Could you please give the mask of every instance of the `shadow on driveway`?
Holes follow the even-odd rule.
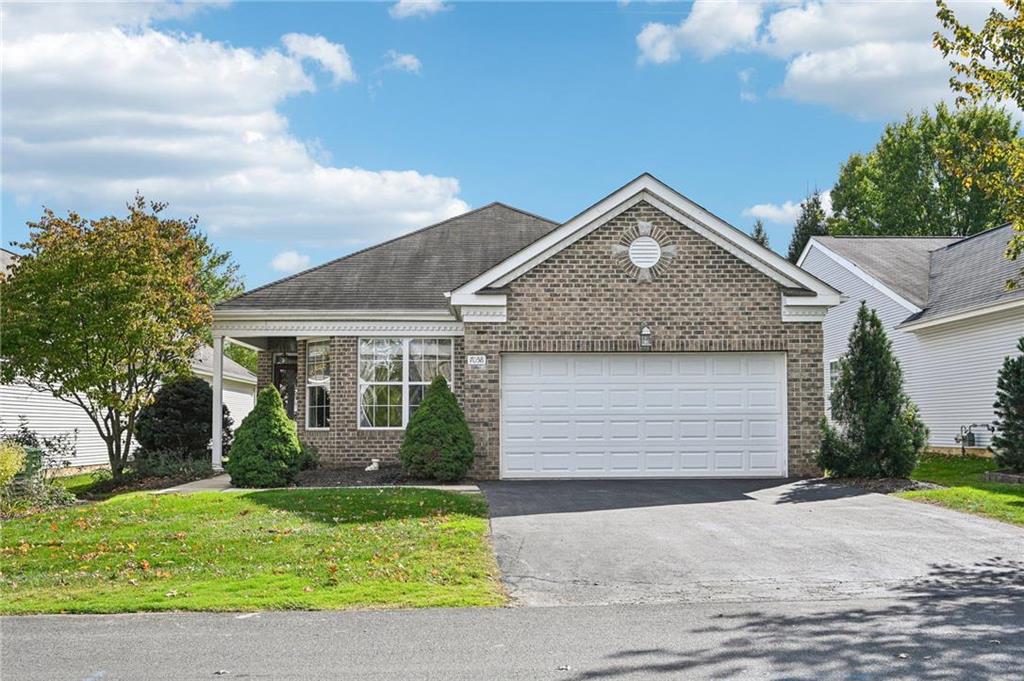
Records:
[[[934,565],[927,577],[899,588],[899,603],[886,602],[878,607],[837,608],[807,613],[779,614],[753,608],[743,612],[721,614],[712,625],[690,631],[694,636],[709,635],[716,646],[689,650],[660,647],[623,648],[572,677],[578,679],[613,679],[638,674],[674,678],[733,678],[744,675],[754,663],[771,668],[773,678],[833,678],[992,679],[1013,678],[1024,654],[1024,562],[995,558],[969,566]]]
[[[732,501],[754,501],[753,493],[781,489],[774,503],[798,503],[847,498],[867,494],[865,490],[818,480],[773,479],[657,479],[596,481],[584,480],[508,481],[479,483],[490,505],[492,518],[527,515],[567,513],[652,507],[716,503]]]

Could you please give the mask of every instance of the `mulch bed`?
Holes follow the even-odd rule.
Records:
[[[942,489],[944,486],[933,483],[902,478],[885,478],[881,479],[863,478],[828,478],[827,481],[860,488],[872,492],[884,494],[918,490]]]
[[[298,474],[296,485],[300,487],[364,486],[384,486],[404,484],[437,484],[430,481],[408,478],[400,466],[382,466],[378,471],[365,471],[363,467],[331,468],[320,468],[302,471]]]

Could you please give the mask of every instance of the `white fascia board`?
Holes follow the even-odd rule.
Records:
[[[865,282],[914,314],[921,312],[921,308],[894,291],[851,261],[829,249],[812,237],[801,256],[801,264],[809,251],[813,247],[826,256]]]
[[[807,288],[817,294],[819,304],[834,305],[839,303],[839,293],[825,283],[755,242],[748,236],[737,230],[650,175],[645,174],[603,199],[539,240],[451,292],[454,299],[457,294],[473,293],[491,285],[503,285],[606,222],[641,200],[646,200],[687,226],[784,286]]]
[[[221,320],[213,322],[213,335],[233,338],[292,337],[369,336],[382,337],[422,336],[453,337],[464,335],[463,322],[450,319],[434,321],[426,320],[324,320],[320,319],[300,320]]]
[[[500,307],[506,306],[508,297],[504,294],[491,294],[463,293],[451,292],[451,305],[456,306]]]
[[[900,324],[896,328],[905,331],[914,331],[969,319],[995,313],[1024,307],[1024,297],[1015,300],[983,306],[960,312],[917,322],[912,322]]]
[[[226,381],[233,381],[249,385],[256,385],[257,381],[256,378],[243,377],[233,374],[229,374],[225,372],[222,377]],[[212,370],[210,372],[193,368],[190,372],[201,377],[206,377],[212,379],[213,375]]]
[[[215,309],[213,313],[213,321],[254,320],[279,321],[325,320],[398,320],[443,321],[456,319],[449,309],[422,310],[314,310],[292,309],[288,310],[274,309]]]

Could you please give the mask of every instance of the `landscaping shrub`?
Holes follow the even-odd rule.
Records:
[[[13,442],[0,442],[0,487],[7,485],[22,468],[25,462],[26,454],[24,447],[17,443]]]
[[[826,418],[821,422],[822,438],[817,464],[831,475],[841,477],[908,477],[926,443],[927,431],[915,407],[903,391],[901,369],[892,352],[890,343],[875,312],[862,302],[849,342],[849,352],[840,359],[840,375],[830,397],[832,424]]]
[[[212,422],[213,394],[211,386],[201,378],[191,376],[174,379],[164,384],[157,392],[153,401],[141,410],[136,426],[136,438],[142,450],[134,452],[136,462],[147,457],[150,452],[177,452],[193,459],[209,459],[212,434]],[[233,423],[228,408],[223,405],[223,447],[226,455],[231,444]]]
[[[135,476],[142,477],[166,477],[192,479],[198,479],[211,476],[213,472],[211,458],[194,458],[193,453],[170,450],[150,450],[145,452],[137,451],[135,460],[132,464],[132,471]]]
[[[1017,347],[1021,354],[1005,358],[998,377],[996,399],[994,404],[995,420],[995,432],[992,438],[991,448],[999,467],[1019,473],[1024,473],[1024,338],[1020,338]]]
[[[300,441],[299,470],[309,470],[319,468],[320,458],[319,452],[314,445]]]
[[[444,482],[454,482],[464,477],[472,464],[474,453],[474,443],[462,410],[444,378],[439,376],[429,386],[421,403],[410,418],[400,452],[401,461],[407,473],[414,477],[428,477]]]
[[[226,467],[233,485],[239,487],[275,487],[288,485],[294,481],[300,462],[301,446],[297,436],[296,424],[288,417],[278,390],[271,386],[260,391],[255,407],[245,418],[235,434],[234,441]]]

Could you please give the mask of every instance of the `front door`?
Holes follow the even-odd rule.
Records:
[[[295,397],[297,373],[297,355],[293,353],[276,353],[274,357],[273,370],[273,383],[281,395],[287,413],[290,418],[295,419]]]

